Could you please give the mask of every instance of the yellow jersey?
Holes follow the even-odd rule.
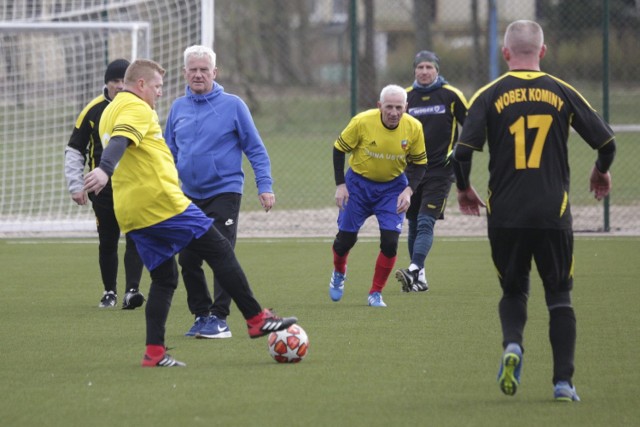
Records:
[[[426,165],[427,159],[422,123],[408,114],[403,114],[398,125],[395,129],[390,129],[383,125],[380,109],[371,109],[354,116],[335,142],[334,147],[342,152],[349,153],[349,165],[354,172],[366,178],[376,182],[389,182],[403,173],[408,162]]]
[[[124,233],[154,225],[184,212],[191,202],[180,189],[178,176],[173,157],[164,140],[156,111],[136,95],[126,91],[118,94],[104,111],[98,128],[103,146],[107,147],[111,138],[118,136],[124,136],[133,142],[125,151],[111,178],[112,183],[115,214],[122,232]]]

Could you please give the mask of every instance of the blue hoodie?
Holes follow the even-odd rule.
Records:
[[[214,82],[214,86],[211,92],[201,95],[192,93],[187,85],[185,96],[175,99],[168,116],[165,131],[166,142],[172,153],[176,164],[184,193],[192,199],[207,199],[222,193],[243,193],[244,175],[242,168],[242,154],[246,155],[254,171],[258,193],[272,192],[271,164],[267,151],[259,135],[247,106],[238,96],[225,93],[222,86]]]

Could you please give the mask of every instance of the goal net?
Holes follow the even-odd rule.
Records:
[[[88,102],[103,91],[105,65],[116,58],[150,58],[158,62],[167,70],[162,97],[157,105],[159,117],[166,117],[171,101],[183,93],[182,52],[189,45],[202,42],[202,6],[206,0],[176,2],[168,0],[143,1],[139,0],[15,0],[0,12],[0,235],[65,234],[95,230],[95,220],[90,205],[78,206],[70,199],[64,176],[64,151],[78,115]]]

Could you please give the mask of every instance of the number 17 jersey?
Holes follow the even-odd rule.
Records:
[[[571,229],[572,223],[569,199],[570,173],[568,154],[568,139],[571,126],[595,150],[614,140],[614,134],[610,127],[582,96],[578,91],[563,81],[542,71],[509,71],[479,90],[471,99],[467,117],[458,143],[481,152],[486,140],[489,147],[489,178],[487,208],[489,227],[516,228]]]

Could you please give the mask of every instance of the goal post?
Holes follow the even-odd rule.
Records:
[[[0,32],[4,35],[10,33],[49,33],[60,34],[79,33],[107,31],[109,36],[104,40],[107,48],[110,41],[110,37],[116,37],[124,34],[125,38],[117,41],[126,43],[118,46],[118,51],[125,51],[128,45],[131,51],[126,56],[132,59],[139,57],[148,58],[150,54],[151,27],[149,22],[48,22],[42,23],[4,22],[0,22]],[[129,32],[129,39],[127,44],[126,36]]]
[[[0,53],[0,112],[2,139],[0,146],[1,177],[0,190],[0,233],[20,233],[56,231],[64,232],[96,229],[92,211],[88,206],[79,207],[72,203],[66,188],[63,153],[77,116],[85,105],[102,91],[105,66],[116,58],[134,59],[140,56],[149,57],[151,36],[149,22],[110,23],[106,22],[38,23],[11,23],[1,22],[0,27],[1,44]]]
[[[117,58],[133,59],[146,57],[160,63],[166,70],[162,96],[156,105],[159,118],[163,124],[172,101],[184,93],[185,82],[182,73],[184,49],[193,44],[213,45],[213,0],[186,0],[179,2],[171,0],[103,0],[97,1],[75,0],[12,0],[6,8],[0,8],[0,236],[90,235],[96,232],[95,219],[90,205],[76,206],[68,193],[64,173],[64,151],[77,117],[83,107],[103,90],[104,72],[108,63]]]

